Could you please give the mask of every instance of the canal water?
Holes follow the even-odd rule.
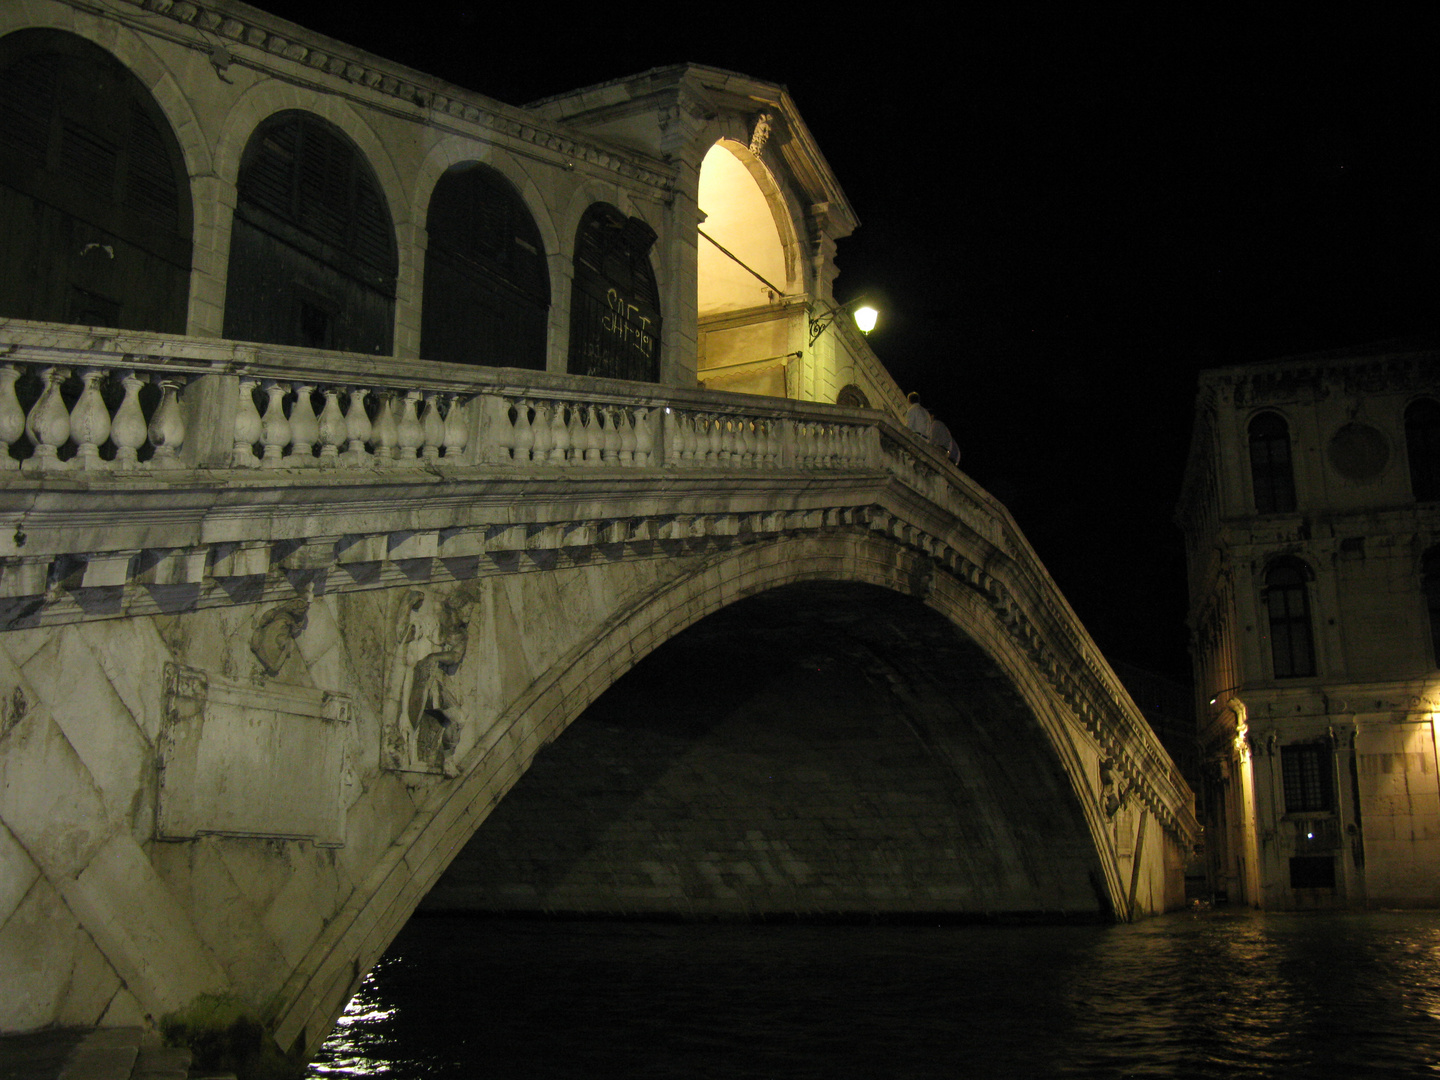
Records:
[[[634,1077],[695,1078],[1162,1077],[1400,1077],[1440,1075],[1440,912],[1267,914],[1221,910],[1173,914],[1131,926],[893,926],[502,921],[447,916],[414,918],[365,983],[310,1071],[311,1077],[387,1077],[393,1080]]]

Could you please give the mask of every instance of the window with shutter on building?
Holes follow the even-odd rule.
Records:
[[[1412,493],[1417,500],[1428,501],[1440,499],[1440,404],[1429,398],[1420,398],[1410,404],[1405,411],[1405,432]]]
[[[648,254],[657,236],[640,218],[627,217],[613,206],[599,202],[588,209],[577,231],[568,370],[574,374],[654,382],[659,380],[661,319],[658,290]]]
[[[240,166],[227,284],[224,332],[226,338],[379,354],[391,353],[398,258],[387,202],[369,163],[342,131],[320,118],[294,109],[271,116],[252,134]]]
[[[1293,512],[1297,506],[1288,426],[1284,418],[1272,411],[1258,414],[1249,424],[1248,439],[1253,493],[1256,511],[1260,513]]]
[[[1281,746],[1281,764],[1285,814],[1298,814],[1333,811],[1334,807],[1332,776],[1332,755],[1329,745],[1322,743],[1307,743]]]
[[[1267,611],[1274,678],[1308,677],[1316,674],[1315,656],[1308,593],[1309,572],[1304,563],[1293,557],[1283,557],[1272,562],[1266,572],[1264,597]]]
[[[519,194],[498,171],[474,162],[453,166],[441,178],[431,198],[427,219],[428,248],[426,253],[422,313],[421,354],[425,359],[543,370],[546,366],[546,329],[550,296],[548,272],[539,230]]]
[[[53,30],[24,30],[0,38],[0,237],[0,316],[173,333],[185,332],[191,267],[192,206],[183,155],[168,121],[144,85],[108,52],[76,36]]]

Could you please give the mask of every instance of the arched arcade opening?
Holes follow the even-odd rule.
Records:
[[[710,388],[787,397],[787,371],[794,354],[803,346],[804,304],[795,231],[778,186],[761,159],[747,148],[730,140],[721,140],[712,145],[702,161],[697,199],[703,216],[697,243],[699,346],[699,376]]]

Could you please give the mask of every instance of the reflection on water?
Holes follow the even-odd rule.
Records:
[[[1388,1077],[1440,1074],[1440,913],[1270,914],[1223,912],[1170,915],[1128,927],[886,927],[475,921],[452,917],[414,919],[366,982],[310,1071],[312,1076],[416,1078],[763,1077]]]

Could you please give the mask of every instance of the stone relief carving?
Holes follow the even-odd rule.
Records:
[[[771,133],[772,128],[773,114],[766,112],[761,112],[756,117],[749,146],[750,152],[758,157],[763,151]]]
[[[474,584],[460,587],[441,599],[431,592],[417,589],[407,593],[396,624],[396,645],[387,675],[382,760],[384,768],[401,771],[439,773],[452,777],[459,773],[453,756],[464,727],[463,703],[456,675],[467,654],[471,608],[479,597]]]
[[[1117,775],[1117,762],[1112,758],[1105,758],[1100,762],[1101,802],[1107,817],[1113,820],[1120,811],[1126,806],[1135,790],[1136,785],[1132,782],[1121,792]]]
[[[250,640],[250,648],[266,674],[273,677],[279,673],[293,652],[296,640],[306,627],[312,595],[308,587],[303,595],[269,610],[258,619]]]

